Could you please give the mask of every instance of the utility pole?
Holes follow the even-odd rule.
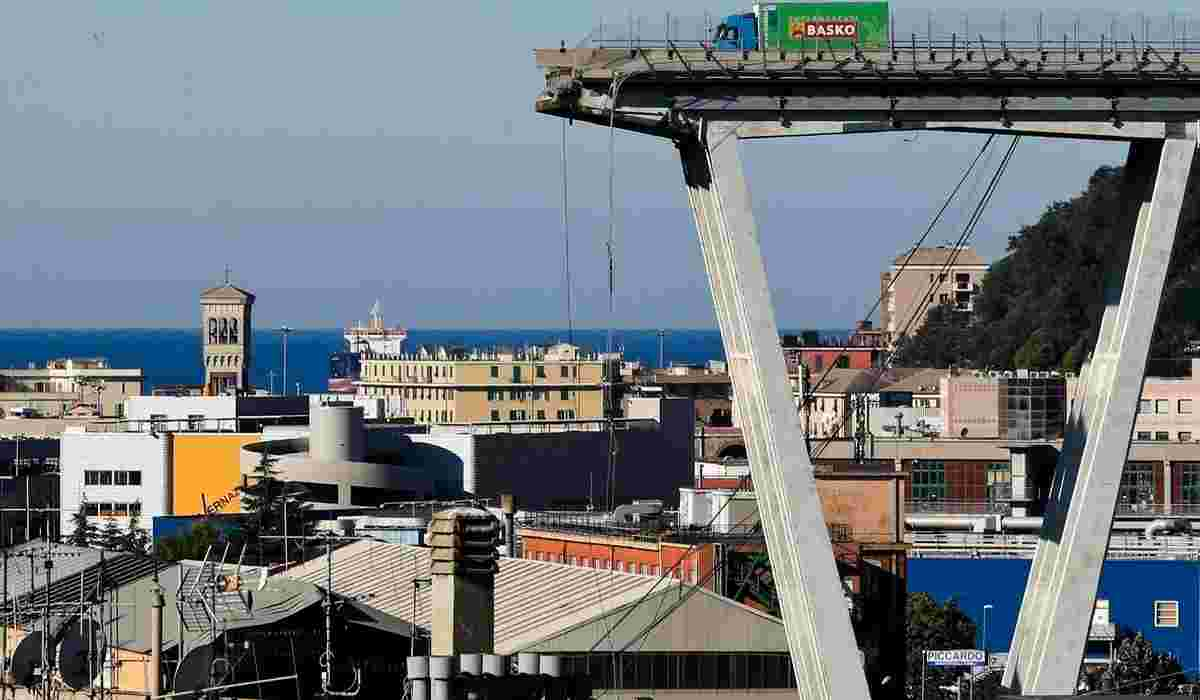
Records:
[[[285,324],[278,328],[282,335],[282,372],[283,392],[286,396],[287,388],[287,353],[288,335],[295,330]]]
[[[276,374],[275,370],[272,369],[268,371],[269,383],[269,394],[274,395],[274,378]]]
[[[659,346],[658,361],[658,368],[665,368],[664,339],[667,332],[663,329],[659,329],[657,333]]]

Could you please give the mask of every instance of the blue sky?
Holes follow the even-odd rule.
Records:
[[[598,2],[429,3],[280,1],[180,3],[38,1],[0,7],[0,154],[0,293],[2,326],[191,326],[197,321],[196,293],[230,265],[236,281],[258,293],[257,323],[329,328],[362,316],[376,297],[382,298],[390,320],[416,327],[564,327],[559,120],[533,114],[532,103],[542,84],[531,49],[575,42],[605,16],[624,19],[628,7]],[[781,326],[848,327],[870,304],[882,266],[919,235],[983,137],[924,134],[913,142],[897,134],[749,143],[743,149]],[[617,135],[618,272],[617,327],[714,326],[710,297],[673,148],[648,136]],[[1029,140],[1021,147],[975,238],[987,258],[1002,254],[1007,238],[1051,202],[1079,192],[1096,166],[1123,160],[1124,146]],[[568,129],[569,175],[577,326],[609,324],[605,270],[607,134],[594,126]],[[701,15],[695,2],[657,0],[628,5],[647,18]],[[950,239],[965,215],[954,215],[934,239]],[[1164,15],[1180,5],[1147,1],[1145,12]],[[1124,2],[1092,0],[1094,6],[1125,10]],[[738,8],[712,3],[713,15]],[[954,8],[987,5],[967,0]]]

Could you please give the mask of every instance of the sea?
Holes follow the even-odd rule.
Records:
[[[43,367],[47,360],[69,357],[105,357],[114,368],[142,368],[148,393],[154,386],[177,384],[202,384],[201,339],[200,329],[138,329],[0,329],[0,367],[25,368],[32,364]],[[597,352],[609,348],[609,331],[593,329],[528,329],[466,330],[410,329],[406,347],[446,345],[485,348],[511,347],[569,341]],[[326,391],[330,355],[345,348],[341,329],[296,329],[288,336],[288,387],[294,393],[297,381],[303,394]],[[709,360],[724,360],[724,350],[718,329],[668,329],[663,332],[663,364],[702,364]],[[282,338],[278,331],[258,330],[253,332],[252,377],[255,387],[282,392]],[[612,346],[628,359],[642,362],[646,366],[659,366],[659,329],[633,330],[624,329],[612,332]],[[820,331],[822,338],[834,340],[846,337],[848,330]],[[789,329],[781,333],[799,333]]]

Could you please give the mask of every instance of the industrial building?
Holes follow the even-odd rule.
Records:
[[[583,420],[604,418],[604,362],[599,355],[565,343],[545,347],[531,346],[517,349],[493,350],[434,347],[393,355],[367,354],[363,359],[358,394],[387,398],[389,417],[402,417],[426,424]]]

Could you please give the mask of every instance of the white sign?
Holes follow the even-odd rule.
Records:
[[[926,661],[929,666],[984,666],[986,654],[983,650],[973,649],[961,649],[959,650],[930,650],[926,652]]]

